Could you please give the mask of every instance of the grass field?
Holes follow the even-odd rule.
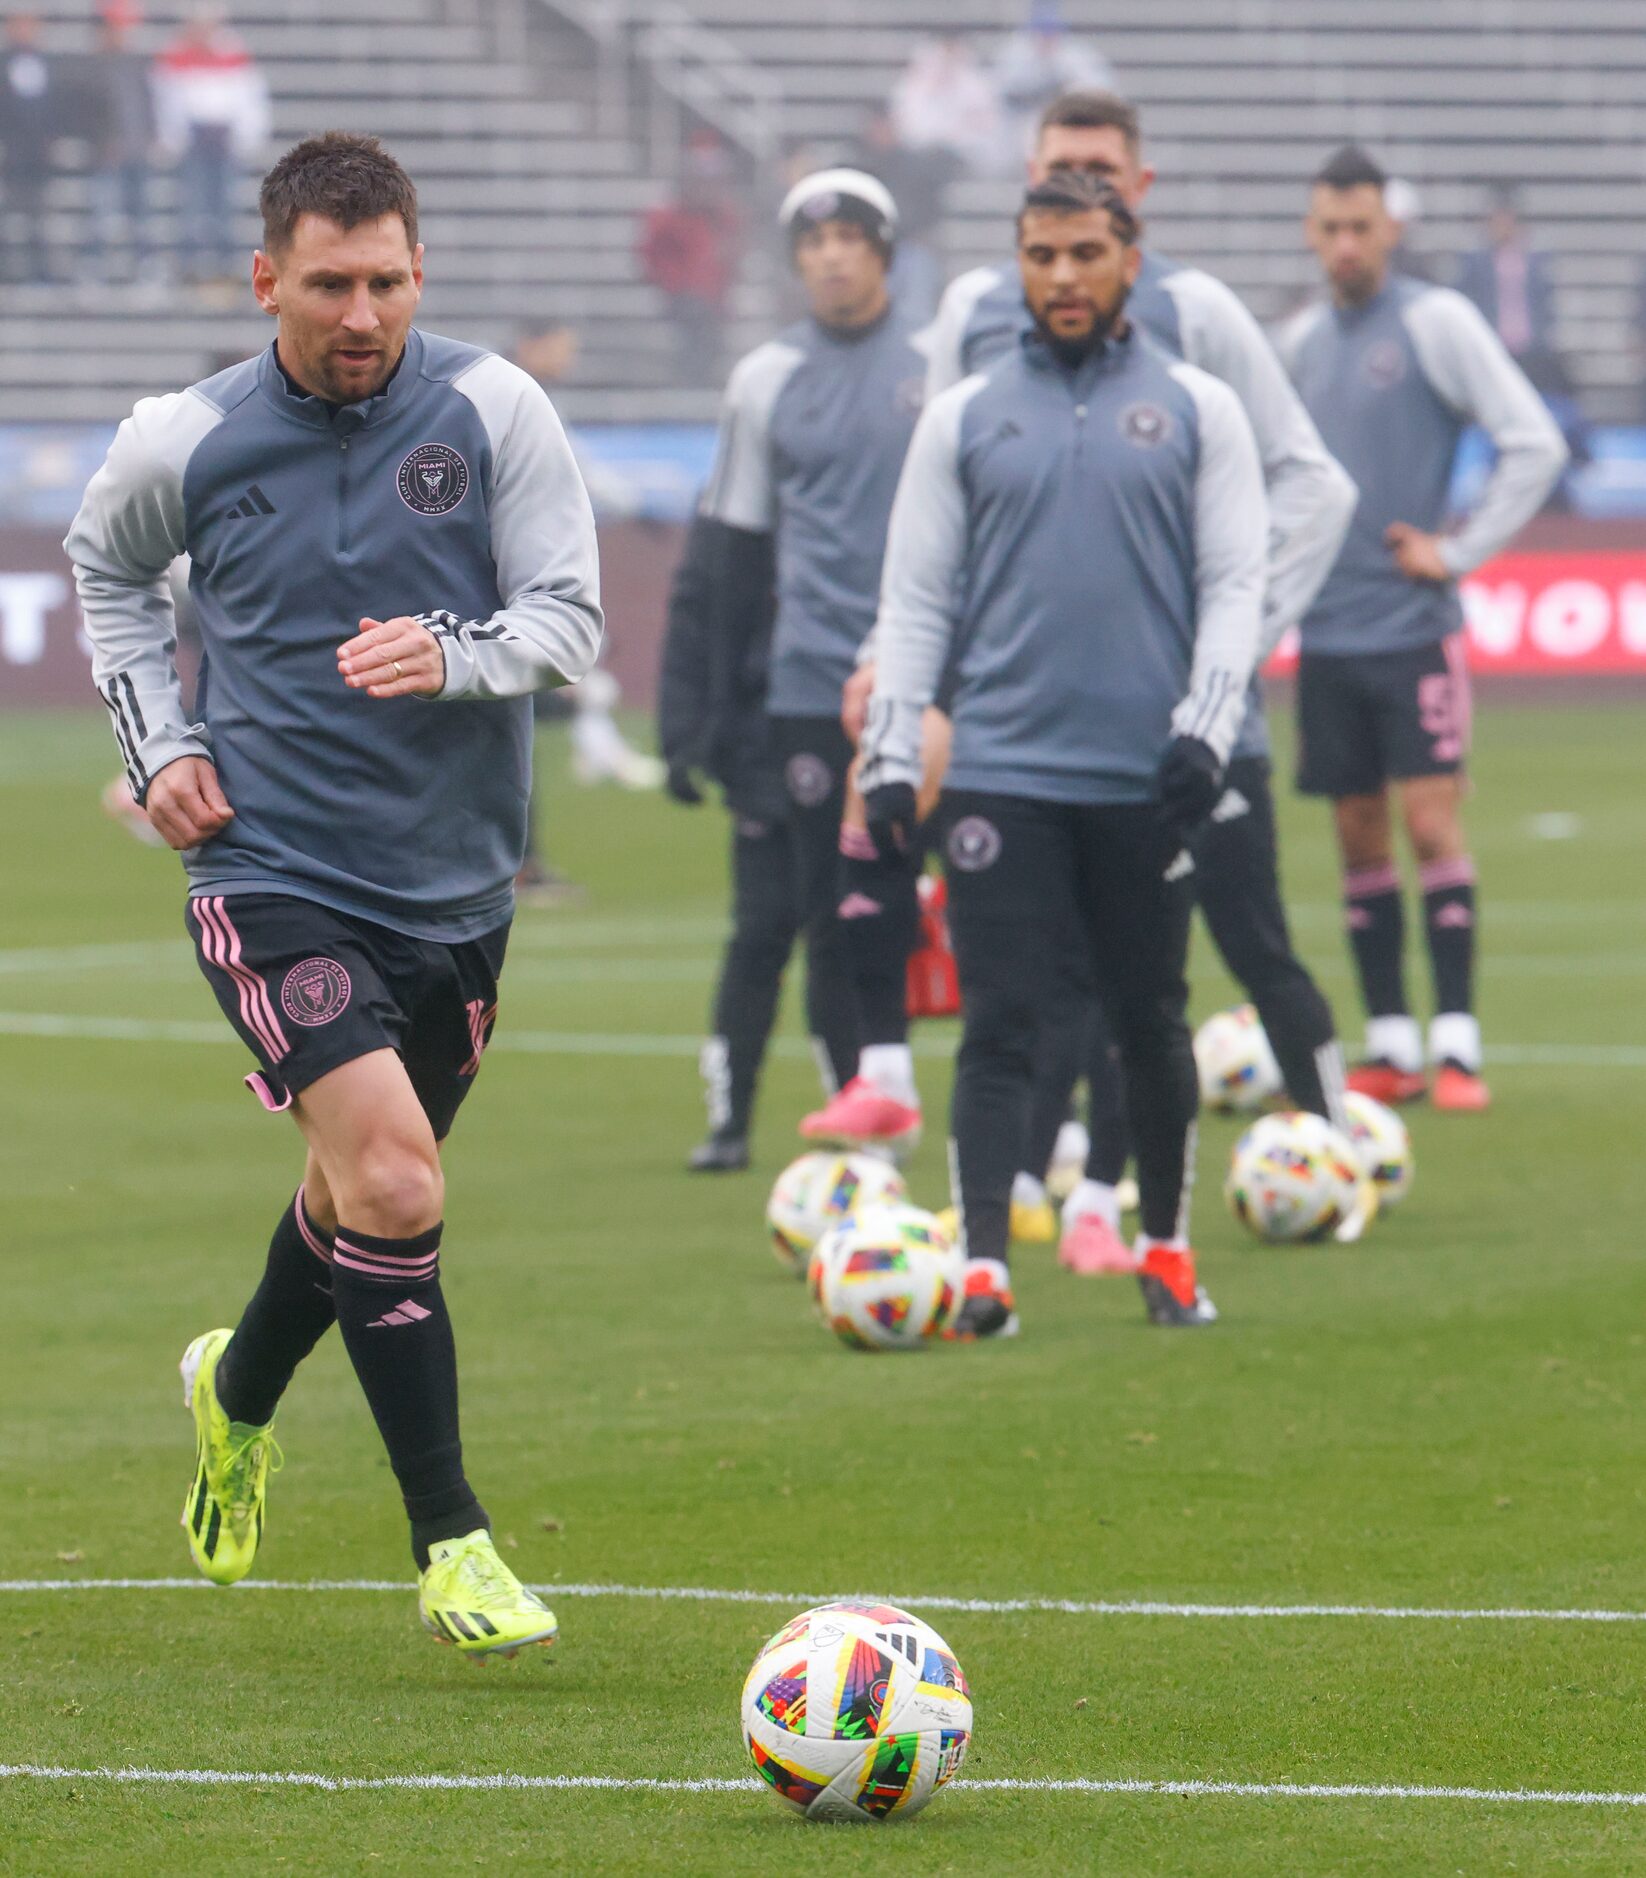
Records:
[[[422,1638],[394,1485],[336,1338],[303,1370],[280,1416],[286,1455],[259,1570],[288,1589],[18,1588],[22,1582],[186,1577],[177,1517],[193,1453],[173,1367],[187,1338],[236,1314],[296,1173],[295,1133],[238,1086],[243,1064],[183,941],[176,862],[132,844],[96,808],[113,744],[91,716],[0,718],[0,1038],[6,1306],[0,1379],[0,1764],[78,1773],[0,1778],[0,1872],[435,1871],[503,1863],[550,1871],[1082,1871],[1215,1874],[1646,1871],[1646,1806],[1413,1795],[1415,1787],[1631,1795],[1646,1789],[1646,1624],[1563,1619],[954,1609],[944,1598],[1646,1612],[1646,1285],[1638,1247],[1646,1077],[1639,707],[1487,708],[1472,827],[1484,882],[1485,1026],[1498,1047],[1488,1119],[1415,1115],[1416,1191],[1358,1250],[1262,1251],[1244,1243],[1218,1196],[1233,1124],[1206,1125],[1195,1235],[1223,1323],[1195,1336],[1147,1330],[1133,1286],[1065,1278],[1045,1251],[1019,1256],[1020,1340],[877,1359],[836,1346],[762,1246],[760,1208],[814,1084],[794,1017],[768,1075],[755,1174],[706,1184],[678,1171],[701,1123],[693,1058],[721,930],[722,816],[551,784],[555,859],[592,889],[586,908],[518,920],[495,1047],[450,1148],[445,1270],[462,1352],[470,1472],[521,1575],[554,1585],[563,1638],[553,1657],[476,1670]],[[534,1776],[741,1781],[736,1695],[756,1646],[807,1598],[861,1590],[904,1600],[947,1635],[974,1683],[978,1728],[967,1780],[1398,1787],[1391,1795],[1183,1794],[965,1785],[898,1830],[810,1829],[755,1790],[293,1788],[276,1777]],[[1321,812],[1287,800],[1287,873],[1303,946],[1356,1032]],[[265,1777],[236,1787],[116,1782],[93,1770],[235,1770]],[[944,1113],[950,1038],[930,1031],[921,1065],[930,1113]],[[1228,986],[1197,938],[1196,1011],[1228,1001]],[[940,1198],[940,1126],[913,1169],[917,1198]],[[663,1586],[771,1594],[744,1602],[644,1595]]]

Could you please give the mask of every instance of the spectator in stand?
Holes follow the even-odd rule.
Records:
[[[739,257],[741,222],[733,196],[730,152],[715,132],[701,128],[688,139],[679,191],[646,213],[637,248],[643,277],[664,295],[677,346],[677,377],[683,386],[705,389],[718,381],[728,300]]]
[[[1569,449],[1569,463],[1549,507],[1570,507],[1571,494],[1568,479],[1572,467],[1588,462],[1584,423],[1568,367],[1555,342],[1555,291],[1549,255],[1532,248],[1520,216],[1517,193],[1510,185],[1500,185],[1492,191],[1488,208],[1485,246],[1463,257],[1457,284],[1496,332],[1508,352],[1545,401],[1561,428]]]
[[[1073,90],[1117,90],[1114,68],[1099,51],[1071,36],[1057,0],[1033,0],[1024,26],[1004,40],[996,60],[995,77],[1007,121],[1009,140],[1014,162],[1026,158],[1035,139],[1043,111],[1055,98]]]
[[[142,15],[132,0],[111,0],[103,8],[97,46],[86,65],[85,82],[88,125],[92,141],[92,166],[88,181],[92,208],[92,236],[88,256],[93,275],[108,284],[123,276],[133,280],[146,271],[151,252],[148,221],[150,161],[157,130],[148,60],[130,46],[130,34]]]
[[[3,155],[0,192],[0,279],[14,283],[47,282],[53,275],[46,231],[45,197],[52,170],[52,146],[61,122],[64,104],[55,60],[39,50],[40,20],[28,12],[8,16],[0,56],[0,151]]]
[[[887,284],[898,306],[922,322],[934,317],[944,284],[944,268],[935,238],[942,214],[946,187],[960,167],[952,151],[939,147],[913,149],[901,144],[890,108],[877,107],[866,122],[856,164],[885,184],[898,208],[898,239]]]
[[[983,175],[999,173],[1010,160],[1004,146],[1000,100],[991,74],[983,67],[964,32],[945,32],[919,44],[892,92],[890,108],[899,144],[914,152],[950,152],[966,170]]]
[[[160,142],[177,164],[179,265],[183,277],[198,282],[223,281],[234,277],[236,200],[243,174],[256,160],[271,132],[268,86],[243,42],[229,29],[221,12],[208,6],[197,11],[156,62],[155,86]]]

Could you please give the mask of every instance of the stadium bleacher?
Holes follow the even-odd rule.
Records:
[[[1646,39],[1612,0],[1258,0],[1161,0],[1136,17],[1106,0],[1067,0],[1066,17],[1100,46],[1144,111],[1153,156],[1165,177],[1151,200],[1152,237],[1161,248],[1222,273],[1264,318],[1280,315],[1312,282],[1297,226],[1305,177],[1334,143],[1357,137],[1420,191],[1424,213],[1414,247],[1441,267],[1479,241],[1485,186],[1499,179],[1519,183],[1538,244],[1555,255],[1562,343],[1593,419],[1634,419],[1641,366],[1635,321],[1646,218]],[[631,57],[629,106],[615,126],[595,112],[590,7],[545,0],[349,0],[339,22],[316,0],[250,0],[234,14],[274,90],[277,141],[336,124],[382,132],[419,178],[434,268],[424,314],[431,326],[501,345],[521,322],[557,316],[580,326],[585,356],[563,402],[573,417],[653,420],[709,415],[713,391],[672,389],[670,340],[632,255],[636,216],[653,197],[647,26],[656,0],[609,8]],[[179,290],[140,304],[125,295],[14,287],[0,297],[0,420],[115,418],[141,391],[184,381],[221,348],[261,343],[258,316],[208,310]],[[1002,0],[818,0],[778,23],[769,0],[693,0],[691,14],[779,88],[782,135],[830,149],[849,144],[870,105],[885,97],[919,35],[944,26],[973,29],[984,51],[1019,12]],[[996,256],[1016,186],[1005,176],[956,185],[944,244],[952,267]],[[53,187],[54,234],[63,250],[83,241],[83,153],[66,144],[67,171]],[[757,244],[738,302],[731,343],[753,342],[774,311]],[[71,52],[90,44],[83,0],[49,0],[47,48]],[[181,7],[155,7],[149,31],[168,32]]]

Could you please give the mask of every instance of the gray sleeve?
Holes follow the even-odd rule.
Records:
[[[746,355],[733,370],[724,395],[714,463],[700,503],[700,512],[709,519],[751,532],[770,533],[776,528],[777,497],[771,446],[771,419],[777,398],[803,356],[796,347],[775,340]]]
[[[1266,571],[1267,510],[1257,446],[1239,400],[1228,386],[1191,366],[1177,365],[1172,374],[1193,396],[1199,417],[1199,450],[1195,486],[1195,555],[1196,633],[1189,691],[1172,716],[1173,732],[1203,740],[1226,764],[1245,715],[1248,688],[1258,652]]]
[[[935,695],[955,632],[955,600],[966,547],[966,502],[959,471],[959,442],[963,411],[985,380],[973,376],[926,405],[913,433],[891,512],[877,621],[874,629],[876,677],[861,744],[860,786],[866,790],[888,782],[920,782],[922,714]]]
[[[1404,320],[1426,378],[1443,401],[1489,434],[1498,459],[1476,508],[1460,530],[1442,542],[1442,555],[1454,576],[1466,575],[1502,549],[1541,506],[1563,470],[1569,454],[1561,433],[1544,403],[1477,308],[1462,295],[1447,289],[1436,289],[1417,298],[1405,309]]]
[[[923,338],[927,352],[925,398],[926,404],[964,379],[963,346],[966,327],[979,300],[997,280],[997,270],[983,266],[957,277],[946,289],[932,324],[924,330]]]
[[[561,424],[546,394],[525,372],[490,354],[454,380],[454,387],[475,405],[492,446],[489,504],[492,554],[502,607],[486,621],[466,621],[438,609],[418,617],[440,641],[447,668],[440,700],[505,698],[577,682],[592,666],[599,650],[602,628],[595,529],[589,499]]]
[[[1229,385],[1240,400],[1258,446],[1269,509],[1268,564],[1260,658],[1267,655],[1287,628],[1297,623],[1317,594],[1338,555],[1357,502],[1357,487],[1328,450],[1259,325],[1243,303],[1222,283],[1198,270],[1186,269],[1167,278],[1164,286],[1177,305],[1185,359]]]
[[[89,483],[63,547],[73,565],[85,632],[91,648],[93,680],[111,716],[130,785],[141,802],[159,769],[183,756],[212,756],[203,724],[188,722],[175,664],[176,628],[166,570],[184,549],[183,473],[195,446],[221,419],[221,413],[191,391],[141,401],[119,429],[105,461]]]

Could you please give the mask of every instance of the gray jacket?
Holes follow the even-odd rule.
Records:
[[[506,920],[524,841],[532,720],[527,693],[580,679],[595,660],[602,629],[592,511],[557,417],[542,390],[519,369],[488,352],[413,330],[397,373],[374,399],[339,409],[290,391],[271,349],[182,393],[140,401],[87,490],[68,537],[94,669],[139,800],[163,765],[188,754],[211,759],[236,818],[184,858],[193,893],[288,892],[423,938],[457,942]],[[334,655],[366,616],[384,618],[418,615],[440,641],[447,677],[438,699],[373,699],[343,686]],[[185,552],[205,652],[195,720],[188,720],[174,664],[175,629],[165,570]]]
[[[1434,643],[1461,629],[1462,611],[1454,582],[1415,581],[1401,573],[1383,536],[1397,519],[1433,534],[1443,528],[1457,445],[1468,423],[1485,429],[1498,451],[1498,461],[1474,515],[1443,544],[1442,555],[1455,578],[1498,552],[1539,508],[1564,467],[1568,453],[1557,424],[1475,306],[1453,290],[1395,276],[1373,300],[1358,308],[1313,305],[1281,330],[1279,350],[1312,417],[1359,487],[1360,499],[1343,549],[1301,626],[1304,652],[1334,655],[1402,650]]]
[[[1269,508],[1269,554],[1259,666],[1288,627],[1296,625],[1327,574],[1344,538],[1356,500],[1353,482],[1329,452],[1256,320],[1232,291],[1212,275],[1147,251],[1128,304],[1127,316],[1165,350],[1232,386],[1239,397],[1257,442]],[[1016,265],[976,269],[951,283],[932,330],[927,398],[1003,356],[1031,326]],[[1251,705],[1234,752],[1237,757],[1267,755],[1269,741],[1260,692],[1254,682]]]
[[[1234,392],[1210,375],[1171,357],[1135,331],[1071,369],[1034,334],[985,375],[973,375],[929,403],[915,434],[894,505],[876,634],[877,679],[864,741],[864,788],[920,777],[920,720],[954,647],[958,653],[949,786],[1072,804],[1149,801],[1161,755],[1174,732],[1201,737],[1226,761],[1239,729],[1260,634],[1267,518],[1257,447]]]

